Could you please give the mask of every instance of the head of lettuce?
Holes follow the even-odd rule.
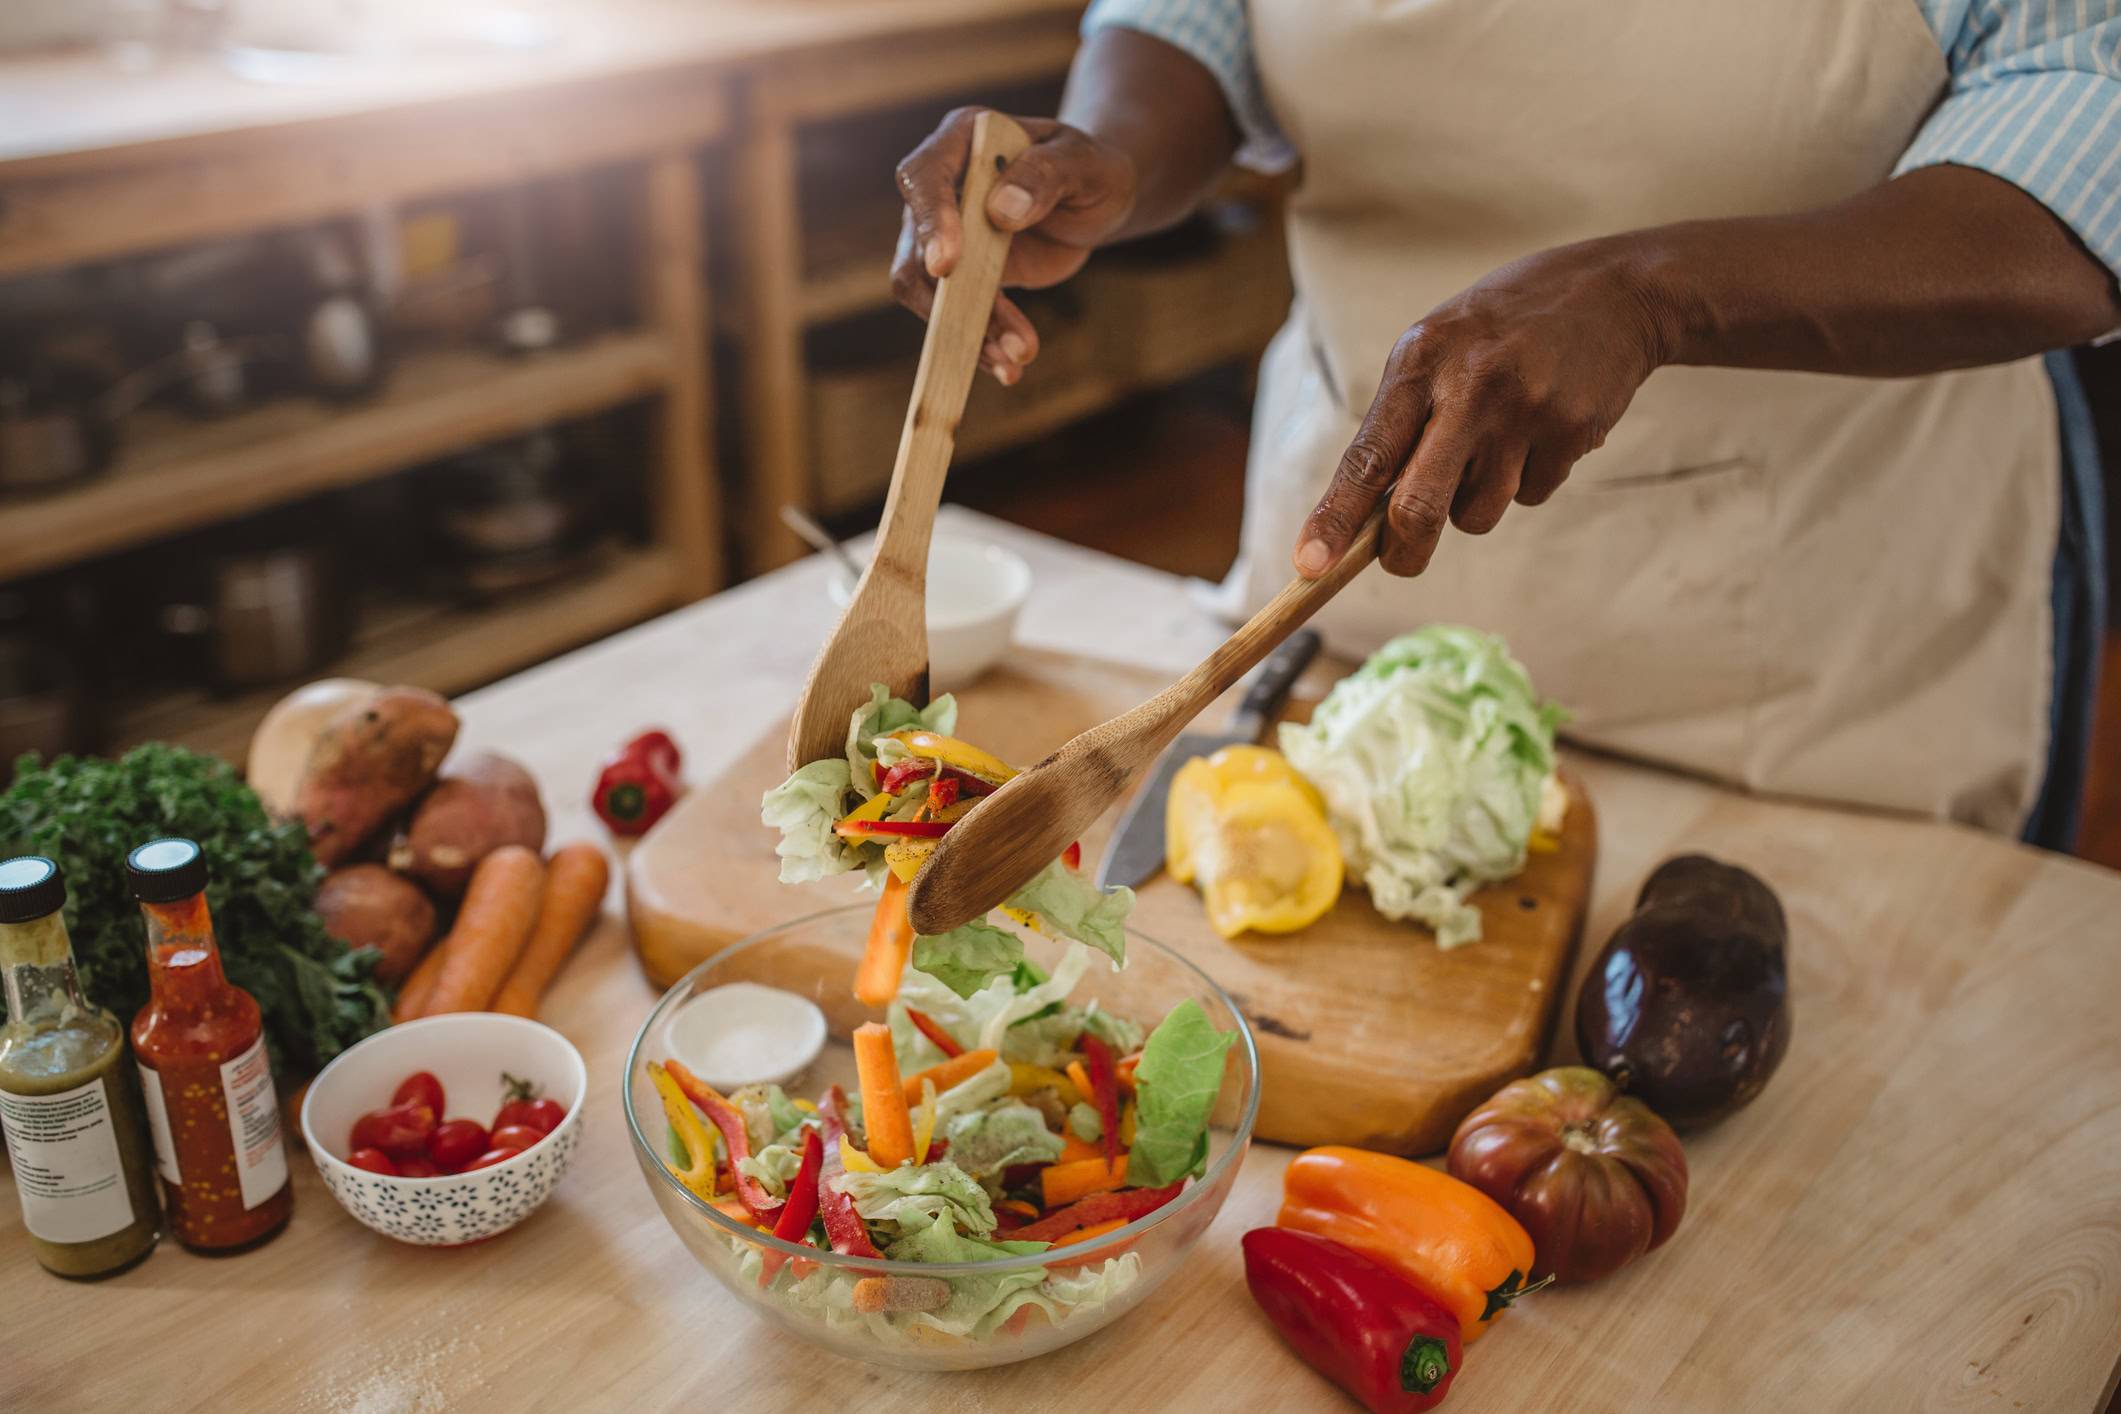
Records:
[[[1450,948],[1480,937],[1480,914],[1465,901],[1479,886],[1518,874],[1552,786],[1555,729],[1564,714],[1537,699],[1528,675],[1499,638],[1460,626],[1433,625],[1392,640],[1334,687],[1307,724],[1281,727],[1281,751],[1321,792],[1351,876],[1363,882],[1376,908],[1389,919],[1416,919],[1433,930],[1441,947]]]

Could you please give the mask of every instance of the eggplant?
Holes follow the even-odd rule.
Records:
[[[1666,860],[1646,879],[1631,917],[1614,932],[1587,974],[1576,1003],[1577,1041],[1585,1063],[1602,1071],[1673,1125],[1684,1128],[1711,1123],[1746,1105],[1762,1091],[1787,1051],[1791,1025],[1786,962],[1787,924],[1779,899],[1768,885],[1747,870],[1691,853]]]

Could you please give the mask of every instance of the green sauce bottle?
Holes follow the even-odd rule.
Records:
[[[0,1112],[31,1247],[45,1268],[64,1277],[87,1278],[112,1274],[149,1254],[160,1236],[160,1213],[154,1186],[154,1162],[136,1078],[127,1062],[124,1031],[108,1011],[92,1007],[80,991],[69,936],[60,913],[66,892],[56,864],[38,855],[0,860],[0,975],[3,979],[9,1019],[0,1032]]]

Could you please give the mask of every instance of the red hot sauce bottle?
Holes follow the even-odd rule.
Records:
[[[188,1248],[209,1252],[234,1250],[261,1242],[281,1230],[292,1212],[292,1191],[259,1006],[252,995],[226,980],[203,893],[208,875],[199,846],[188,839],[161,839],[142,845],[128,856],[129,883],[145,917],[151,998],[132,1023],[132,1033],[171,1233]]]

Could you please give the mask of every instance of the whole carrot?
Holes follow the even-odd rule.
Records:
[[[456,921],[444,943],[448,953],[422,1015],[482,1010],[490,1004],[526,946],[535,925],[542,900],[545,869],[538,855],[524,846],[508,844],[487,855],[476,867]]]
[[[414,970],[400,987],[393,1011],[393,1021],[402,1022],[414,1019],[424,1014],[444,965],[448,939],[444,937],[431,945]]]
[[[591,843],[577,843],[560,849],[551,857],[545,876],[542,901],[531,937],[491,1004],[490,1010],[534,1018],[542,995],[599,912],[609,881],[609,866],[603,850]]]

